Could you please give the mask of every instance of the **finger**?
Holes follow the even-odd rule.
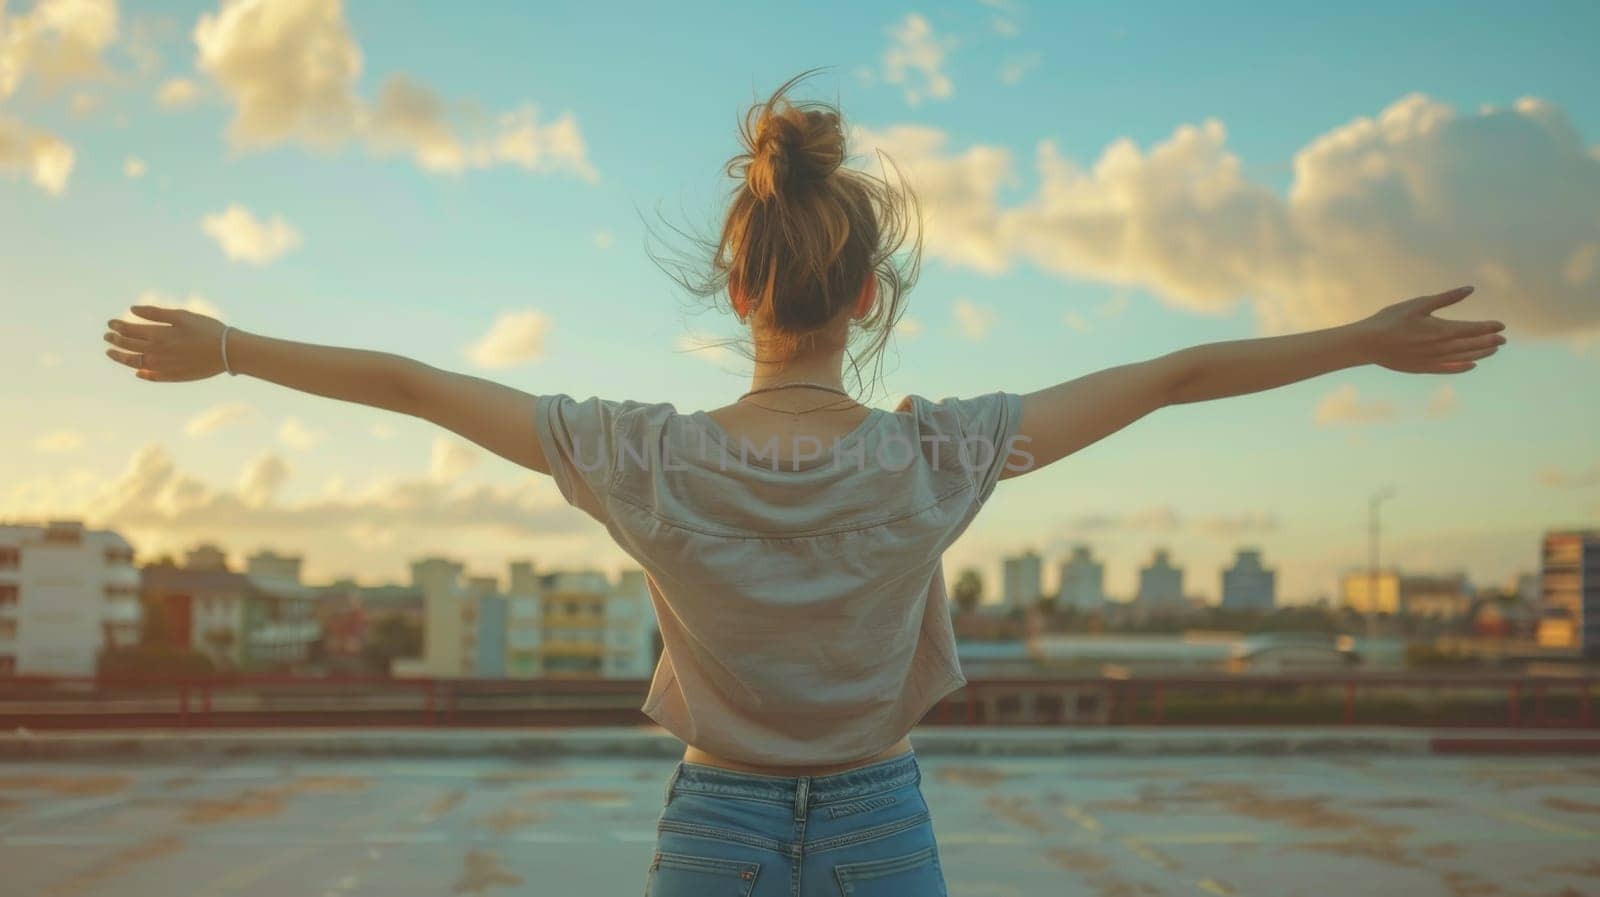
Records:
[[[1452,353],[1436,359],[1437,361],[1450,362],[1473,361],[1491,356],[1498,351],[1498,345],[1475,350]]]
[[[1471,286],[1463,286],[1448,291],[1428,296],[1419,297],[1417,301],[1420,309],[1426,312],[1431,312],[1460,301],[1473,292],[1475,288]]]
[[[1440,355],[1449,355],[1503,345],[1506,341],[1504,337],[1497,334],[1490,334],[1464,338],[1447,340],[1430,346],[1428,350],[1431,354]]]
[[[134,351],[144,351],[150,347],[150,341],[146,339],[136,338],[108,332],[104,336],[105,340],[115,346]]]
[[[154,382],[177,382],[187,378],[170,372],[162,372],[144,369],[135,371],[135,375],[141,379]]]
[[[1456,321],[1439,319],[1446,327],[1444,334],[1445,338],[1454,339],[1499,333],[1505,330],[1504,322],[1497,321]]]
[[[147,305],[135,305],[130,308],[132,312],[140,317],[150,320],[173,324],[178,323],[186,313],[184,309],[169,308]]]
[[[106,355],[113,361],[118,361],[131,368],[138,368],[140,361],[144,360],[144,353],[140,352],[122,352],[116,349],[106,349]]]
[[[125,335],[149,339],[172,330],[169,325],[147,324],[126,321],[119,319],[113,319],[107,322],[107,327],[114,331]]]
[[[1464,362],[1450,362],[1439,365],[1432,371],[1436,373],[1449,374],[1457,374],[1469,371],[1476,367],[1475,363],[1468,361]]]

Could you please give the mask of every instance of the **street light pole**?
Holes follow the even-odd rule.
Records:
[[[1379,572],[1380,517],[1379,512],[1381,502],[1393,497],[1395,493],[1393,487],[1385,487],[1371,496],[1369,503],[1369,587],[1366,618],[1368,644],[1367,649],[1369,656],[1377,634],[1378,580]]]

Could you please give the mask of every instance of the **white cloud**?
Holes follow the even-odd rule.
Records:
[[[1063,316],[1063,324],[1073,331],[1080,333],[1085,333],[1089,331],[1090,325],[1083,315],[1077,311],[1069,310]]]
[[[105,73],[100,54],[116,39],[118,27],[116,0],[39,0],[28,13],[7,17],[4,4],[0,2],[0,99],[12,95],[29,79],[37,79],[46,91],[53,91],[74,80],[97,77]]]
[[[284,420],[278,432],[278,438],[284,444],[294,449],[305,450],[312,448],[321,440],[322,434],[311,429],[302,421],[296,417],[290,416]]]
[[[497,532],[515,536],[577,532],[586,520],[557,499],[545,478],[532,475],[509,487],[467,486],[419,476],[380,479],[361,492],[329,491],[308,500],[289,504],[278,497],[290,476],[288,465],[270,454],[252,461],[241,474],[237,489],[218,488],[180,470],[170,455],[160,445],[147,445],[134,453],[122,474],[75,503],[54,505],[58,508],[79,508],[94,524],[165,534],[212,537],[219,532],[246,533],[275,538],[316,534],[347,533],[354,528],[460,533],[464,531]],[[13,489],[14,496],[28,498],[28,491]],[[75,488],[72,495],[82,495],[87,489]],[[67,492],[59,486],[51,494]]]
[[[194,104],[201,96],[202,88],[195,80],[183,77],[168,78],[161,84],[156,93],[156,99],[159,105],[168,109],[180,109]]]
[[[997,321],[998,316],[991,308],[977,305],[966,299],[958,299],[953,306],[953,313],[959,330],[965,339],[976,342],[984,339]]]
[[[543,313],[533,310],[501,313],[485,335],[466,349],[469,359],[483,368],[505,368],[540,359],[543,355],[545,338],[551,323]]]
[[[445,482],[452,482],[459,479],[468,471],[478,464],[482,457],[482,452],[471,443],[458,439],[441,435],[434,438],[430,463],[430,474],[434,479]]]
[[[71,146],[54,135],[34,129],[20,121],[0,116],[0,172],[13,175],[26,174],[35,185],[54,196],[65,192],[75,161],[75,153]]]
[[[83,443],[82,434],[74,430],[64,429],[55,431],[42,435],[35,440],[34,446],[36,451],[47,453],[65,453],[74,451],[81,447]]]
[[[281,457],[267,452],[249,463],[241,474],[238,489],[239,498],[247,507],[260,508],[270,505],[291,473],[291,468]]]
[[[117,6],[115,0],[38,0],[29,12],[8,17],[5,3],[0,1],[0,101],[16,94],[28,81],[34,81],[49,94],[74,81],[102,76],[105,71],[100,55],[117,37]],[[73,148],[61,138],[17,120],[0,116],[0,174],[25,175],[38,187],[56,196],[65,191],[76,160]],[[75,97],[70,105],[81,114],[85,105]]]
[[[202,230],[216,242],[230,260],[259,265],[267,264],[302,243],[300,233],[276,214],[266,220],[259,219],[241,204],[231,204],[223,211],[205,216],[202,220]]]
[[[194,32],[200,70],[214,80],[236,109],[228,134],[236,147],[261,148],[288,143],[329,150],[357,140],[375,154],[407,154],[425,171],[450,174],[505,164],[541,172],[565,172],[593,182],[598,179],[575,119],[569,112],[545,122],[528,103],[490,119],[471,103],[446,101],[426,85],[400,73],[386,78],[375,102],[369,103],[355,92],[364,58],[350,31],[340,2],[336,0],[228,0],[218,12],[201,15]]]
[[[1425,416],[1431,419],[1439,419],[1447,417],[1454,413],[1459,406],[1459,397],[1454,387],[1449,384],[1441,384],[1431,397],[1425,411]]]
[[[920,321],[908,315],[902,315],[895,324],[894,332],[898,337],[906,339],[913,339],[921,335],[924,329]]]
[[[603,250],[611,248],[615,242],[614,236],[610,231],[602,230],[595,233],[593,237],[594,245],[598,248]]]
[[[1005,243],[996,197],[1000,189],[1016,182],[1009,154],[1001,148],[977,146],[955,155],[945,151],[947,136],[938,129],[918,126],[895,126],[881,131],[856,127],[851,136],[852,150],[860,155],[869,167],[877,167],[877,152],[885,153],[917,193],[922,204],[925,249],[932,256],[994,275],[1007,269],[1013,249]]]
[[[388,440],[393,438],[396,434],[394,428],[386,422],[380,421],[373,423],[369,428],[369,433],[373,438],[381,440]]]
[[[887,30],[891,40],[883,58],[883,73],[885,82],[902,86],[908,103],[917,106],[925,96],[943,100],[953,94],[953,82],[942,70],[945,57],[955,44],[954,39],[938,35],[928,20],[920,14],[911,13]]]
[[[250,406],[242,402],[228,402],[207,409],[192,417],[185,425],[184,431],[188,435],[193,436],[209,434],[249,416],[251,410]]]
[[[1248,297],[1266,331],[1325,326],[1364,316],[1389,302],[1467,282],[1480,287],[1469,307],[1532,336],[1555,337],[1600,329],[1600,251],[1589,248],[1600,243],[1600,166],[1560,110],[1533,98],[1466,116],[1422,95],[1409,95],[1370,119],[1359,118],[1316,138],[1294,157],[1294,180],[1285,196],[1247,178],[1240,160],[1226,148],[1226,130],[1216,120],[1181,127],[1146,151],[1125,138],[1111,143],[1091,168],[1078,167],[1046,140],[1037,147],[1038,187],[1028,200],[1003,205],[999,190],[1013,178],[1011,154],[992,145],[949,151],[944,133],[930,129],[895,129],[858,135],[890,151],[924,201],[929,255],[989,273],[1001,273],[1021,259],[1067,279],[1088,279],[1149,290],[1170,305],[1198,312],[1224,313]]]
[[[141,158],[134,156],[128,156],[125,160],[123,168],[125,176],[131,179],[137,179],[143,177],[148,171],[147,165]]]
[[[1326,394],[1315,406],[1314,419],[1318,426],[1326,427],[1344,424],[1353,425],[1366,425],[1392,420],[1398,415],[1393,403],[1384,400],[1362,400],[1354,385],[1345,384]]]

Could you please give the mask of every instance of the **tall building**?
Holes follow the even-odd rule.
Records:
[[[1060,575],[1057,599],[1058,607],[1091,610],[1100,608],[1105,601],[1104,580],[1104,564],[1092,558],[1089,546],[1076,545],[1069,558],[1060,565]]]
[[[94,674],[99,653],[104,647],[137,643],[141,614],[138,596],[139,575],[133,564],[133,548],[120,534],[105,530],[87,530],[81,521],[58,520],[39,525],[0,525],[0,675],[16,674],[77,676]]]
[[[1005,610],[1031,607],[1042,595],[1042,561],[1038,554],[1030,550],[1019,555],[1003,558],[1002,606]]]
[[[1138,604],[1148,609],[1186,607],[1183,588],[1183,570],[1171,563],[1168,549],[1157,549],[1150,564],[1140,570],[1139,581]]]
[[[1271,610],[1276,604],[1276,574],[1274,570],[1264,568],[1260,551],[1256,549],[1239,549],[1233,566],[1222,572],[1221,606],[1230,609],[1257,610]]]
[[[184,565],[152,564],[140,570],[140,591],[153,606],[159,607],[163,622],[163,641],[174,646],[189,648],[208,655],[219,667],[249,670],[268,670],[289,667],[309,659],[312,646],[321,635],[317,593],[299,581],[300,559],[262,552],[247,558],[244,573],[229,568],[225,553],[214,545],[202,544],[186,552]]]
[[[1600,530],[1554,531],[1545,534],[1542,547],[1542,590],[1537,638],[1542,646],[1567,649],[1591,657],[1600,656]]]
[[[464,567],[461,563],[440,557],[430,557],[411,562],[412,585],[423,595],[423,651],[419,663],[403,665],[415,675],[438,677],[469,675],[476,665],[470,645],[476,638],[475,614],[469,610],[461,578]]]

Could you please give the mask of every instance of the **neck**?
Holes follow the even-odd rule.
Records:
[[[831,352],[822,351],[797,354],[783,360],[765,360],[758,351],[751,381],[750,389],[759,389],[791,383],[807,383],[843,390],[843,349]]]

